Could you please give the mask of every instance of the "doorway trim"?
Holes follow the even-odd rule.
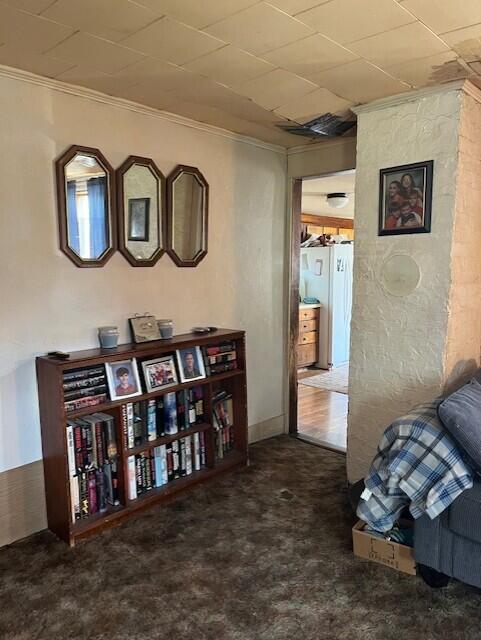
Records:
[[[287,350],[288,360],[287,366],[288,374],[287,386],[288,422],[288,433],[293,436],[298,434],[297,348],[299,336],[299,288],[300,266],[300,245],[302,202],[302,182],[307,179],[328,177],[336,175],[349,174],[355,171],[355,167],[347,169],[318,174],[312,174],[291,179],[290,199],[289,208],[290,248],[288,282],[289,308],[288,319],[288,346]]]

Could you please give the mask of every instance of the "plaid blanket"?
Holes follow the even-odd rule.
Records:
[[[460,452],[444,429],[437,416],[437,408],[441,400],[439,397],[435,401],[417,406],[408,414],[394,421],[385,431],[378,446],[378,450],[365,481],[366,488],[363,493],[357,509],[357,515],[376,531],[390,531],[406,504],[415,519],[426,513],[433,519],[446,509],[462,492],[473,486],[473,475],[470,469],[465,465]]]

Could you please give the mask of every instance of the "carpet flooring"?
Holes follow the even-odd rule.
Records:
[[[345,394],[348,394],[349,365],[347,364],[331,370],[322,372],[308,377],[299,378],[298,383],[302,385],[314,387],[327,390]]]
[[[71,550],[46,531],[0,550],[0,639],[5,640],[148,640],[157,639],[182,640],[425,640],[480,639],[481,592],[454,581],[443,591],[433,591],[418,579],[352,556],[350,527],[354,521],[345,490],[345,457],[283,436],[251,446],[251,464],[248,468],[214,480],[166,506],[153,509]]]

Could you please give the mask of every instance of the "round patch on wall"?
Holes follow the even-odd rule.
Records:
[[[402,297],[412,293],[417,287],[420,281],[421,275],[419,266],[415,260],[410,256],[405,254],[395,254],[385,259],[381,268],[380,281],[386,292],[394,296]]]

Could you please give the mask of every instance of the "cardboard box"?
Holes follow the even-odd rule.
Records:
[[[364,531],[365,523],[359,520],[354,526],[352,530],[353,544],[353,551],[356,556],[368,559],[373,561],[393,568],[399,571],[412,575],[416,575],[416,564],[414,558],[413,548],[408,546],[374,536],[368,531]]]

